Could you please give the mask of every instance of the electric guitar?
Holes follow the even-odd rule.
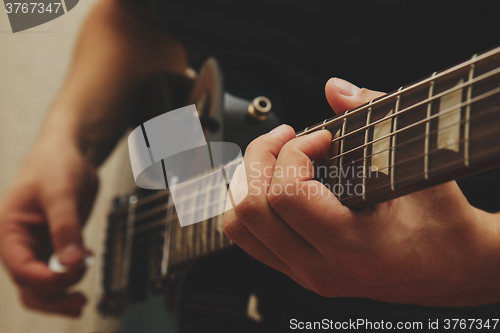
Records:
[[[329,130],[333,136],[331,148],[325,161],[317,162],[317,178],[330,188],[343,204],[354,209],[366,207],[500,165],[500,48],[496,48],[446,70],[434,73],[420,81],[403,87],[338,116],[309,127],[296,134],[300,136],[322,129]],[[266,332],[253,290],[249,287],[240,292],[229,286],[227,293],[215,294],[213,290],[226,287],[223,277],[218,282],[213,272],[200,277],[198,264],[203,257],[209,270],[218,270],[215,258],[224,258],[235,270],[259,264],[241,254],[237,247],[222,231],[222,215],[181,228],[177,219],[177,209],[190,209],[189,205],[175,208],[168,190],[156,191],[139,189],[128,195],[117,198],[109,215],[102,276],[102,296],[99,308],[104,318],[116,322],[109,331],[134,331],[126,319],[139,311],[151,314],[141,327],[149,332],[164,331],[172,325],[182,332],[209,332],[208,322],[221,325],[213,332]],[[157,114],[188,104],[196,104],[208,141],[231,141],[243,148],[255,137],[272,129],[281,122],[274,116],[270,99],[261,96],[252,101],[241,99],[224,92],[220,70],[214,60],[208,60],[195,82],[158,75],[146,86],[143,106]],[[216,205],[225,205],[226,193],[208,183],[198,189],[207,200],[202,209],[210,210]],[[169,310],[178,315],[162,320]]]

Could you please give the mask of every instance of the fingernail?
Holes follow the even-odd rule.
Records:
[[[84,252],[82,248],[76,244],[72,243],[67,245],[60,251],[58,251],[58,255],[57,253],[59,259],[63,265],[69,265],[71,266],[76,264],[81,263],[84,258]]]
[[[242,201],[244,200],[248,193],[248,188],[247,183],[246,172],[244,164],[240,164],[235,171],[232,178],[230,185],[231,194],[233,198],[234,205],[238,205]]]
[[[337,89],[342,95],[347,96],[353,96],[357,94],[361,89],[360,88],[345,80],[338,78],[333,78],[333,81]]]
[[[285,126],[287,125],[283,124],[279,126],[270,131],[269,133],[277,133],[281,131],[287,127]]]

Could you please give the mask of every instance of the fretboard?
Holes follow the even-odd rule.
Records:
[[[316,177],[332,190],[345,206],[356,208],[362,208],[467,175],[500,164],[500,54],[500,47],[444,71],[432,75],[418,82],[381,97],[346,113],[342,116],[326,120],[297,134],[301,136],[322,129],[328,129],[334,136],[330,152],[326,160],[316,166]]]

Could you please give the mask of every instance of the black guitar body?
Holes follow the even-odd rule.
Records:
[[[134,235],[127,281],[123,286],[115,281],[113,269],[122,258],[123,246],[116,248],[116,240],[124,235],[123,217],[112,211],[108,223],[103,272],[103,293],[98,309],[105,318],[114,317],[119,323],[112,328],[101,327],[97,330],[141,333],[172,332],[268,332],[254,319],[248,317],[249,296],[261,275],[259,270],[271,270],[247,255],[237,247],[230,248],[197,260],[170,267],[167,276],[160,277],[151,273],[161,260],[159,252],[159,241],[163,234],[145,233]],[[215,60],[210,58],[203,67],[195,80],[161,73],[156,74],[144,83],[135,122],[139,124],[158,115],[186,105],[196,104],[207,142],[222,141],[237,143],[242,150],[257,136],[268,132],[280,124],[269,103],[266,107],[264,116],[257,117],[248,111],[252,102],[224,92],[222,76]],[[114,207],[117,211],[127,205],[129,196],[115,199]],[[132,195],[139,198],[151,195],[154,191],[138,189]],[[156,200],[138,209],[138,214],[164,202]],[[141,222],[147,224],[154,220],[153,216]]]

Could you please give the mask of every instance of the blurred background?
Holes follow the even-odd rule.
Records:
[[[36,139],[48,108],[64,81],[71,59],[74,46],[80,29],[86,17],[97,0],[82,0],[74,9],[59,18],[29,30],[13,34],[3,4],[0,8],[0,195],[3,196],[30,148]],[[100,192],[85,231],[86,246],[96,254],[96,263],[88,271],[84,278],[75,288],[87,294],[88,302],[80,319],[71,319],[29,311],[21,305],[16,288],[0,263],[0,333],[61,333],[65,332],[78,333],[82,332],[89,333],[95,331],[95,316],[97,280],[96,272],[100,265],[100,250],[109,203],[113,196],[114,185],[118,182],[113,171],[123,160],[114,154],[100,170],[101,175]],[[127,149],[124,144],[118,150]]]

